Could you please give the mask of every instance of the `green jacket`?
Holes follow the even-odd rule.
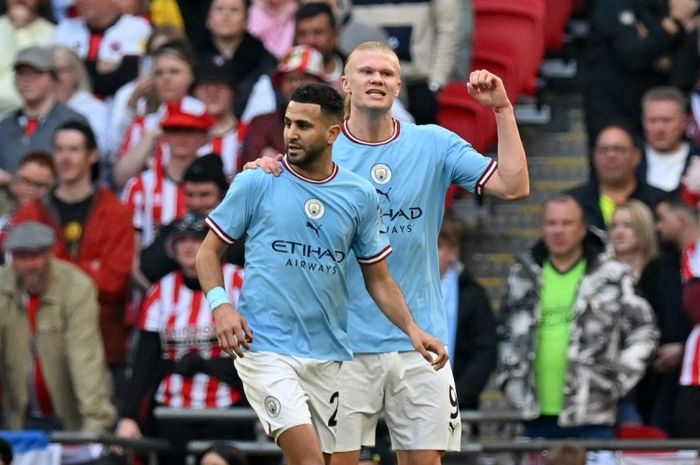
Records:
[[[49,287],[41,298],[41,305],[37,313],[36,345],[46,386],[56,414],[61,419],[64,430],[76,431],[105,432],[115,421],[115,410],[111,403],[112,382],[107,370],[98,322],[99,305],[95,286],[87,275],[71,264],[51,258]],[[9,429],[23,429],[30,396],[28,382],[32,357],[32,338],[21,290],[17,286],[18,278],[12,265],[0,269],[0,384],[2,384],[7,425]]]

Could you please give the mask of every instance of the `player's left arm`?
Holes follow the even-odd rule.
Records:
[[[418,327],[407,305],[404,297],[398,285],[390,274],[385,259],[377,262],[360,264],[366,288],[373,299],[387,317],[398,327],[408,335],[413,345],[436,370],[442,368],[447,361],[448,357],[444,344]],[[430,352],[436,353],[437,357],[433,357]]]
[[[502,80],[494,74],[486,70],[476,70],[471,73],[467,85],[468,93],[482,104],[493,110],[497,121],[498,143],[498,166],[496,170],[484,186],[485,192],[509,200],[520,199],[529,196],[529,177],[526,156],[515,118],[514,109],[509,99]]]

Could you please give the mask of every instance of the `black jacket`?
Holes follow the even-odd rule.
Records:
[[[497,323],[485,290],[481,287],[470,273],[465,270],[460,276],[459,283],[457,331],[453,361],[453,371],[460,409],[477,409],[479,396],[496,366],[497,360]]]
[[[600,200],[600,192],[597,182],[590,181],[566,192],[577,200],[583,209],[588,226],[603,230],[607,230],[599,204]],[[631,199],[635,199],[641,201],[647,205],[653,212],[657,204],[665,194],[665,192],[647,184],[644,178],[639,178],[635,189],[630,196]]]

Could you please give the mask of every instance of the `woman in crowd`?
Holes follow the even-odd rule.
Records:
[[[154,78],[153,85],[157,99],[161,104],[156,110],[141,116],[136,117],[124,137],[119,158],[114,168],[113,174],[115,183],[119,186],[124,185],[128,179],[137,174],[146,167],[150,157],[154,157],[155,162],[166,162],[169,158],[167,145],[162,142],[161,137],[160,121],[164,115],[166,103],[179,101],[188,95],[190,88],[194,81],[194,73],[195,57],[193,51],[187,42],[180,40],[173,40],[163,44],[153,52],[154,64]]]
[[[206,24],[210,34],[209,43],[199,55],[200,62],[210,61],[225,68],[236,83],[238,92],[234,108],[235,115],[245,122],[249,122],[256,114],[247,114],[245,110],[249,99],[254,98],[259,103],[264,98],[269,104],[266,109],[261,103],[256,104],[257,115],[275,110],[275,101],[274,90],[267,74],[275,69],[276,60],[258,39],[246,31],[250,0],[213,0],[210,7]]]
[[[629,265],[636,280],[638,290],[649,302],[653,308],[661,334],[660,344],[653,360],[645,376],[635,389],[634,393],[636,409],[643,423],[663,429],[667,434],[672,435],[671,423],[678,373],[682,357],[683,343],[688,334],[689,328],[681,309],[680,265],[678,258],[671,253],[660,254],[653,214],[645,204],[636,200],[631,200],[617,208],[614,214],[609,234],[611,245],[616,257]],[[623,408],[622,423],[626,419]]]
[[[83,62],[73,49],[66,46],[53,46],[53,56],[58,72],[58,94],[59,100],[65,103],[71,108],[84,116],[88,121],[96,137],[101,157],[108,157],[108,150],[107,139],[109,110],[106,104],[92,93],[91,82]]]

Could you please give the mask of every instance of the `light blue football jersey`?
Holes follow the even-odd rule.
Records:
[[[282,174],[278,177],[266,174],[261,170],[248,170],[237,175],[223,201],[207,218],[208,226],[224,241],[230,243],[236,239],[245,239],[245,276],[238,308],[249,324],[255,336],[250,349],[324,360],[348,360],[352,356],[347,335],[348,289],[346,283],[350,262],[371,263],[382,260],[391,253],[388,237],[380,232],[383,228],[377,195],[370,183],[346,169],[335,167],[332,175],[322,182],[301,177],[284,159]]]
[[[395,132],[388,140],[378,143],[368,143],[353,137],[344,125],[342,134],[334,144],[333,158],[342,168],[349,169],[372,182],[378,194],[385,226],[383,232],[389,237],[393,251],[388,260],[389,270],[399,285],[419,326],[447,344],[447,323],[442,301],[438,260],[437,241],[444,214],[445,195],[451,183],[457,183],[469,191],[481,194],[484,185],[496,169],[495,161],[481,155],[457,135],[436,125],[418,125],[395,121]],[[348,330],[352,350],[357,353],[371,353],[414,350],[407,336],[391,323],[377,308],[365,288],[359,267],[351,264],[348,284],[350,295]]]

